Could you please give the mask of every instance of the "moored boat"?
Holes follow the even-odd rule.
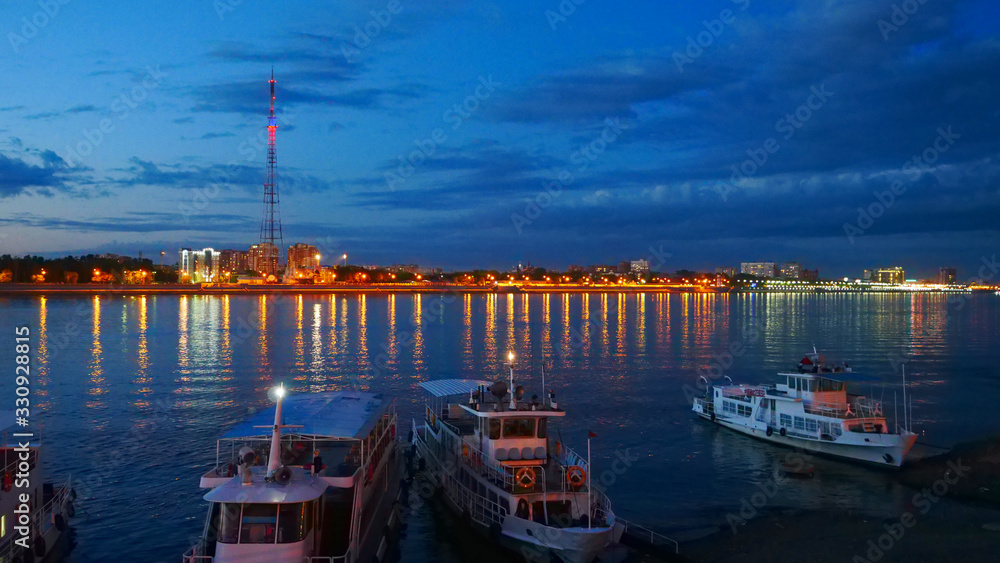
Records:
[[[282,387],[275,389],[276,405],[247,419],[218,439],[216,465],[201,477],[201,487],[211,489],[204,497],[210,504],[202,540],[183,556],[183,563],[343,563],[383,561],[389,547],[389,537],[399,518],[397,502],[402,474],[402,458],[396,434],[397,420],[394,405],[384,403],[380,397],[370,393],[343,391],[286,396]]]
[[[540,401],[537,396],[524,401],[524,389],[514,383],[513,355],[509,357],[510,380],[491,383],[482,380],[452,379],[423,382],[419,385],[429,394],[423,424],[413,423],[412,441],[431,478],[443,490],[448,506],[476,529],[501,545],[533,561],[591,562],[622,534],[607,497],[590,486],[590,465],[588,460],[552,438],[548,428],[549,420],[567,415],[558,406],[552,395]]]
[[[26,563],[58,560],[57,547],[67,532],[69,521],[75,514],[73,503],[75,495],[68,478],[64,483],[56,484],[45,482],[41,445],[33,433],[15,425],[16,420],[14,411],[0,411],[0,432],[2,436],[0,461],[3,465],[0,475],[0,555],[0,563],[15,562]]]
[[[916,435],[907,428],[905,423],[906,401],[904,394],[904,423],[894,428],[888,424],[881,401],[848,393],[845,379],[854,371],[845,363],[837,366],[827,365],[824,358],[815,350],[803,358],[795,372],[778,373],[781,382],[769,385],[732,384],[707,386],[705,398],[695,398],[692,410],[699,416],[727,428],[767,441],[786,446],[799,447],[819,454],[888,467],[898,468],[916,440]]]

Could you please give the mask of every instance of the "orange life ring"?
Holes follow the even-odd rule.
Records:
[[[573,465],[567,471],[567,482],[573,487],[581,487],[586,481],[586,472],[582,467]]]
[[[527,488],[531,488],[535,485],[536,477],[534,469],[530,467],[523,467],[518,469],[515,476],[516,482],[522,487]]]

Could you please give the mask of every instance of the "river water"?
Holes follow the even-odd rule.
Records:
[[[889,416],[904,364],[912,385],[913,421],[923,443],[947,445],[988,434],[1000,425],[993,397],[999,388],[1000,298],[991,294],[946,297],[939,294],[611,294],[373,295],[117,296],[0,298],[0,312],[9,343],[0,346],[0,366],[14,366],[13,326],[30,326],[34,351],[34,418],[39,421],[49,477],[73,476],[78,492],[75,545],[66,561],[176,561],[197,540],[207,511],[197,479],[215,460],[215,439],[254,408],[267,406],[266,389],[282,381],[294,394],[358,387],[396,399],[402,425],[423,410],[418,381],[457,377],[492,379],[501,376],[507,351],[516,353],[520,381],[531,393],[540,393],[540,365],[546,361],[547,383],[569,415],[557,425],[564,442],[582,452],[592,430],[594,477],[605,487],[618,514],[673,536],[725,527],[725,514],[739,511],[744,500],[774,479],[774,467],[788,452],[710,426],[690,414],[689,395],[696,392],[700,375],[751,383],[773,382],[777,371],[791,369],[812,345],[891,385],[865,384],[860,389],[886,401]],[[818,460],[816,480],[782,482],[768,506],[857,511],[883,516],[899,515],[911,494],[884,473],[833,461]],[[402,561],[463,561],[475,556],[450,533],[454,524],[439,509],[424,507],[411,517],[401,542]],[[0,381],[0,397],[10,397],[13,409],[12,376]]]

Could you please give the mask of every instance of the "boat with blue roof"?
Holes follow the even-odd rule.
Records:
[[[397,418],[394,404],[383,400],[379,395],[354,390],[290,395],[280,386],[272,390],[275,406],[253,415],[224,434],[217,442],[216,464],[199,479],[210,507],[201,540],[183,556],[182,563],[343,563],[383,561],[389,552],[391,537],[399,522],[399,494],[404,462],[396,432]]]

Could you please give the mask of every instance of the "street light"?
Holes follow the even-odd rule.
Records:
[[[344,267],[346,267],[347,254],[346,253],[342,255],[342,258]]]

